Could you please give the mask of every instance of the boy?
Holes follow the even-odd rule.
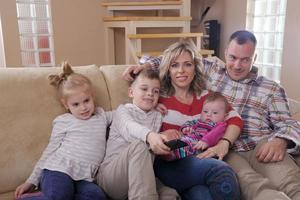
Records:
[[[98,181],[108,195],[114,199],[137,199],[158,200],[158,195],[156,189],[155,175],[153,169],[153,154],[150,153],[149,146],[153,153],[161,155],[170,153],[169,149],[164,143],[166,137],[162,134],[158,134],[162,121],[162,117],[160,113],[154,109],[156,107],[160,93],[160,81],[157,72],[147,69],[139,73],[131,84],[128,91],[130,99],[132,97],[132,102],[118,107],[114,115],[113,122],[111,126],[110,133],[107,143],[106,154],[103,163],[101,164]],[[161,195],[159,199],[176,199],[177,194],[175,190],[169,189],[163,198]]]

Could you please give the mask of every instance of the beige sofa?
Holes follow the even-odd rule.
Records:
[[[60,68],[8,68],[4,69],[0,69],[0,161],[0,200],[13,200],[13,192],[18,185],[25,181],[31,172],[35,164],[41,153],[47,144],[50,133],[51,133],[52,121],[56,116],[64,112],[63,108],[57,100],[55,96],[55,89],[49,85],[47,77],[50,74],[62,72]],[[103,66],[99,68],[96,66],[82,66],[74,68],[77,72],[82,73],[89,77],[92,81],[96,89],[96,93],[97,103],[106,110],[110,110],[115,108],[121,103],[128,102],[127,91],[127,83],[121,79],[121,74],[126,66]],[[294,101],[292,105],[292,110],[298,113],[298,117],[300,120],[300,106]]]

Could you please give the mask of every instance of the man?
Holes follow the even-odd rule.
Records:
[[[243,197],[250,200],[255,199],[260,199],[264,200],[269,199],[300,199],[300,169],[295,163],[290,154],[300,154],[300,123],[292,119],[290,114],[286,95],[284,89],[275,82],[262,76],[258,76],[258,69],[253,65],[256,58],[255,51],[257,41],[255,37],[251,32],[245,31],[237,31],[231,35],[225,54],[225,64],[219,60],[203,59],[204,72],[207,76],[207,83],[208,89],[222,93],[232,105],[240,114],[244,121],[244,127],[239,138],[232,146],[237,153],[232,151],[224,158],[232,167],[236,172],[239,178]],[[129,72],[134,73],[144,67],[151,67],[159,65],[160,59],[157,58],[149,60],[143,65],[136,68],[132,67],[127,69],[124,73],[124,79],[130,79]],[[216,146],[209,149],[203,153],[202,157],[210,157],[216,154],[222,159],[224,155],[224,149]]]

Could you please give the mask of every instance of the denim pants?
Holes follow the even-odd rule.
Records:
[[[41,188],[42,194],[39,196],[30,197],[22,198],[22,200],[80,200],[105,200],[106,198],[104,193],[100,187],[94,183],[82,180],[80,181],[74,181],[71,177],[64,173],[56,171],[43,170],[41,181]]]
[[[157,157],[154,163],[155,174],[165,185],[170,187],[176,189],[182,198],[182,199],[193,200],[240,200],[240,190],[236,175],[229,165],[222,161],[215,159],[210,158],[208,159],[200,159],[196,157],[192,156],[190,157],[186,157],[182,159],[173,161],[167,161],[160,159]]]

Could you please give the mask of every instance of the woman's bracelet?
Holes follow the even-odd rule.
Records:
[[[229,143],[229,147],[233,146],[232,145],[232,142],[228,139],[223,137],[219,140],[223,140],[228,142]]]

